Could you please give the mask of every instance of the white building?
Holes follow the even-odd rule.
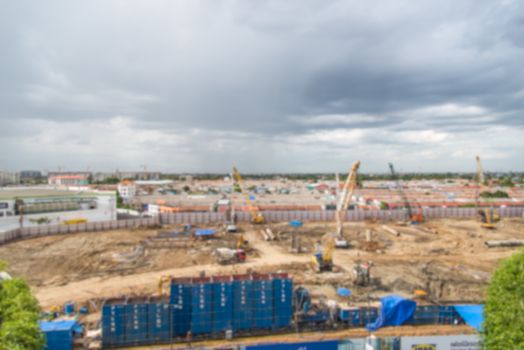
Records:
[[[10,230],[22,226],[26,227],[42,225],[51,225],[61,224],[69,220],[82,220],[87,222],[116,220],[116,192],[100,191],[77,191],[59,190],[47,187],[20,187],[0,189],[0,231]]]
[[[117,188],[120,195],[124,200],[125,201],[127,201],[132,198],[135,197],[136,193],[136,186],[134,182],[132,181],[123,181],[118,184]]]
[[[15,185],[20,183],[20,175],[18,172],[0,171],[0,186],[11,185]]]

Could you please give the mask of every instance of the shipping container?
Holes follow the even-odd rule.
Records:
[[[234,331],[250,329],[252,327],[253,307],[252,293],[253,291],[253,282],[250,275],[233,275],[233,329]]]
[[[273,326],[275,328],[284,328],[291,325],[293,309],[292,308],[292,300],[293,286],[292,279],[286,274],[272,274],[273,288],[274,311]]]
[[[245,350],[305,350],[303,349],[312,350],[338,350],[338,340],[330,340],[328,341],[307,342],[295,343],[282,343],[266,344],[250,345],[245,347]]]
[[[375,322],[378,316],[378,308],[374,307],[364,307],[360,308],[360,326],[364,327],[368,324],[373,323]]]
[[[232,276],[219,276],[217,277],[213,277],[212,282],[212,292],[213,296],[212,313],[213,315],[212,332],[217,333],[232,329],[233,309],[233,283]]]
[[[437,305],[417,305],[411,323],[415,325],[438,324],[440,317],[440,307]]]
[[[148,339],[148,327],[149,323],[148,316],[148,300],[144,298],[138,298],[134,299],[128,299],[127,303],[124,305],[125,319],[125,345],[139,345],[146,344]]]
[[[200,278],[193,278],[192,283],[192,294],[191,298],[192,302],[191,323],[191,331],[193,335],[208,334],[212,332],[213,316],[213,299],[213,287],[211,283],[211,279],[207,277],[202,277]]]
[[[165,298],[154,298],[149,301],[148,308],[148,318],[149,322],[148,326],[149,344],[168,342],[172,338],[171,315],[171,310],[173,306],[169,304],[169,300]]]
[[[125,308],[124,310],[125,299],[112,299],[106,301],[102,308],[102,346],[105,348],[121,346],[125,344]]]
[[[362,322],[360,309],[358,308],[352,308],[346,307],[348,308],[341,308],[339,312],[339,317],[342,322],[346,324],[350,327],[361,327],[363,322]]]
[[[256,329],[271,329],[273,325],[273,284],[269,274],[256,274],[252,276],[253,282],[253,318],[252,327]]]
[[[192,287],[192,278],[176,278],[171,281],[171,286],[170,303],[172,306],[171,314],[172,322],[172,335],[174,338],[179,337],[185,337],[190,330],[191,326]]]

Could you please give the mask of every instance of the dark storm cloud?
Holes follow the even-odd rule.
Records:
[[[4,123],[0,144],[17,147],[13,137],[21,135],[19,143],[44,142],[50,151],[73,132],[80,141],[78,151],[96,158],[104,147],[95,143],[97,127],[124,128],[120,135],[134,135],[130,153],[136,154],[144,144],[149,148],[156,138],[176,139],[175,146],[182,150],[193,151],[198,160],[172,159],[190,167],[199,167],[211,153],[217,160],[229,161],[232,149],[251,167],[249,154],[256,143],[264,144],[261,167],[278,160],[272,152],[286,148],[301,166],[312,153],[329,154],[329,149],[363,146],[369,157],[383,157],[380,146],[399,145],[398,154],[415,142],[433,152],[433,142],[446,142],[450,149],[464,146],[472,150],[479,149],[502,159],[509,165],[523,145],[515,143],[512,153],[496,140],[510,127],[516,136],[524,127],[524,40],[524,5],[518,1],[373,1],[369,2],[349,1],[114,1],[85,2],[65,1],[17,1],[4,4],[0,13],[0,76],[0,121]],[[212,145],[208,149],[194,145],[188,135],[207,138]],[[483,131],[493,133],[490,146],[481,143]],[[20,166],[14,154],[2,158],[11,166]],[[46,127],[63,128],[64,134],[52,133],[44,136]],[[458,136],[469,139],[469,144],[455,143]],[[294,143],[296,139],[309,140],[299,148]],[[417,132],[429,139],[426,145],[417,136]],[[331,166],[326,159],[319,169]],[[166,151],[165,159],[175,155]]]

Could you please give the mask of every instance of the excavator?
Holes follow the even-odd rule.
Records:
[[[317,242],[317,251],[312,257],[312,264],[313,270],[319,273],[333,270],[333,260],[332,256],[335,245],[335,239],[334,234],[327,234],[322,237],[323,242]]]
[[[238,171],[236,167],[233,167],[233,177],[241,193],[244,195],[246,202],[250,209],[251,213],[251,223],[256,224],[265,224],[265,219],[262,213],[258,209],[252,202],[247,191],[243,187],[243,181],[239,171]]]
[[[410,224],[412,225],[421,223],[425,221],[424,215],[421,207],[419,207],[417,213],[413,213],[411,206],[407,197],[403,189],[403,187],[400,181],[400,177],[398,175],[395,171],[392,163],[389,163],[389,167],[392,175],[392,178],[396,181],[396,185],[400,195],[404,203],[404,205],[407,211],[407,216]]]
[[[499,212],[493,208],[485,208],[483,209],[479,208],[480,204],[480,193],[481,189],[485,188],[485,178],[483,168],[481,163],[480,156],[476,155],[477,171],[476,177],[477,183],[477,189],[475,195],[475,205],[481,221],[482,222],[481,227],[488,229],[495,229],[496,227],[494,223],[500,220]]]
[[[343,223],[354,191],[357,185],[357,173],[360,165],[360,161],[356,161],[349,172],[345,182],[341,193],[338,199],[337,206],[337,210],[335,215],[336,223],[337,227],[335,237],[335,248],[348,248],[349,245],[343,234]]]

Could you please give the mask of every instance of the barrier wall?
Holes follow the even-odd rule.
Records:
[[[226,223],[226,217],[224,213],[204,212],[194,212],[190,213],[168,213],[153,217],[121,220],[88,222],[83,224],[67,225],[45,225],[33,227],[26,227],[0,232],[0,245],[16,240],[59,234],[63,234],[79,232],[92,232],[119,229],[128,229],[138,227],[149,227],[161,225]],[[334,221],[335,211],[263,211],[264,216],[267,222],[283,222],[297,220],[306,222],[310,221],[323,222]],[[405,210],[351,210],[346,213],[346,221],[359,221],[371,219],[383,221],[396,220],[405,220],[407,215]],[[423,210],[423,214],[427,219],[440,218],[469,218],[478,216],[476,208],[428,208]],[[524,213],[524,207],[505,207],[497,209],[501,217],[522,217]],[[237,222],[249,222],[252,214],[248,212],[237,212],[236,216]]]

